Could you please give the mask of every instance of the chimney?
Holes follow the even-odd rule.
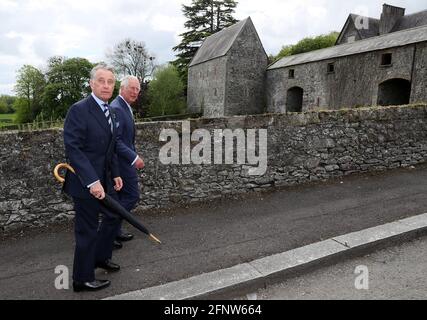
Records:
[[[398,20],[405,15],[405,8],[403,8],[392,6],[387,4],[383,4],[383,11],[381,15],[379,31],[380,35],[390,33],[393,28]]]

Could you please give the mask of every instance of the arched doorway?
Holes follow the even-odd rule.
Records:
[[[411,86],[411,82],[404,79],[397,78],[391,79],[383,82],[379,85],[378,92],[378,97],[377,104],[381,106],[402,105],[409,104],[410,100]]]
[[[290,88],[287,92],[286,109],[289,112],[302,112],[303,96],[303,89],[299,87],[292,87],[294,88]]]

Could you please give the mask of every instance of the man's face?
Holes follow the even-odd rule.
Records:
[[[137,99],[140,91],[140,84],[138,80],[134,79],[129,79],[128,84],[129,85],[121,87],[120,95],[121,93],[121,95],[126,101],[129,105],[133,104]]]
[[[93,93],[100,99],[106,102],[111,98],[114,90],[115,83],[115,79],[114,75],[110,70],[100,69],[96,71],[95,80],[90,80],[90,85]]]

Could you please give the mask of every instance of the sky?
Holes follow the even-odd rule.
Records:
[[[107,52],[116,44],[127,37],[144,42],[150,54],[155,57],[156,63],[162,64],[175,59],[172,48],[180,42],[179,34],[185,31],[184,26],[185,19],[182,13],[182,4],[190,4],[192,0],[0,0],[0,94],[14,94],[13,89],[16,79],[16,71],[26,63],[42,69],[46,66],[47,59],[55,55],[85,58],[92,62],[105,61]],[[409,14],[427,9],[427,0],[256,0],[240,0],[235,13],[238,20],[251,16],[267,54],[277,54],[283,45],[294,44],[303,38],[341,30],[349,14],[354,13],[379,18],[384,3],[406,8],[406,13]]]

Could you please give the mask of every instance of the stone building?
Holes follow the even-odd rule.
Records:
[[[298,112],[316,109],[337,109],[347,107],[379,105],[399,105],[427,101],[427,10],[408,16],[404,16],[405,9],[384,5],[380,20],[350,15],[337,41],[337,46],[283,58],[268,67],[266,77],[266,91],[267,111],[272,112]]]
[[[377,105],[400,105],[427,101],[427,10],[405,16],[405,9],[384,4],[380,19],[350,14],[338,38],[335,46],[328,48],[283,58],[267,67],[267,56],[250,17],[207,38],[190,64],[188,81],[188,111],[193,112],[202,112],[205,117],[217,117],[268,112],[298,112],[316,109],[335,109]]]
[[[215,117],[262,113],[265,105],[264,98],[264,81],[265,73],[268,63],[268,58],[251,19],[247,18],[205,39],[189,66],[187,101],[189,112],[201,112],[206,117]]]
[[[427,101],[427,26],[424,26],[388,34],[350,43],[339,45],[329,48],[283,58],[272,65],[267,70],[266,83],[267,107],[269,112],[298,112],[316,109],[337,109],[347,107],[379,105],[399,105]]]

